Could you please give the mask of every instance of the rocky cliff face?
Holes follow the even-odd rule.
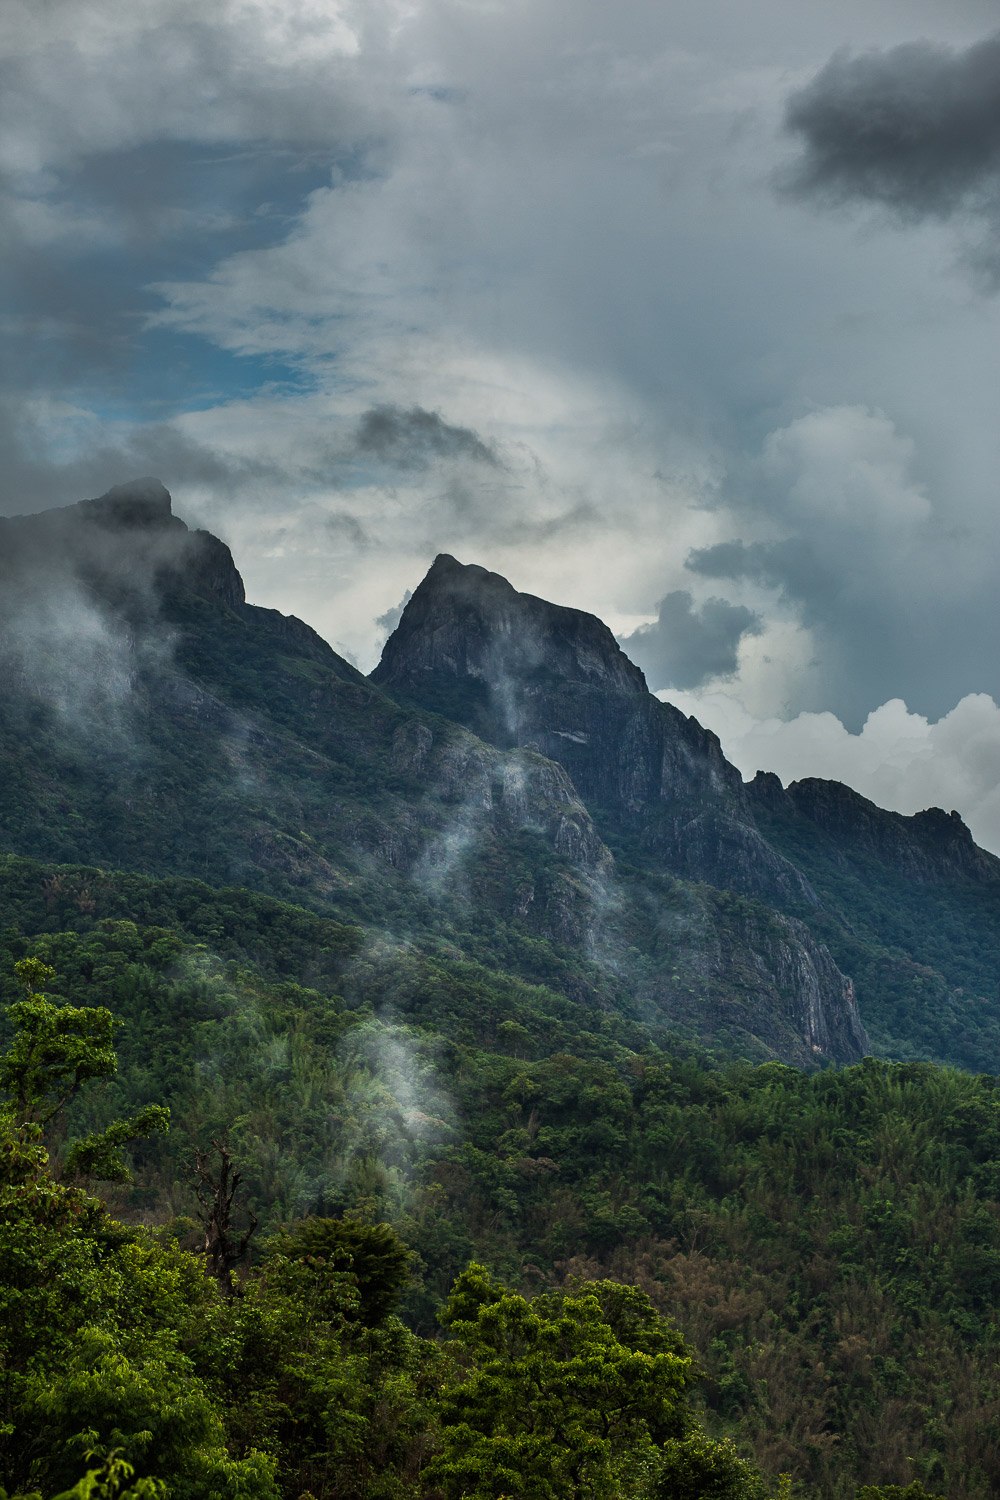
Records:
[[[175,518],[167,491],[149,480],[64,510],[0,525],[0,606],[9,627],[0,639],[0,848],[58,862],[78,861],[248,885],[428,940],[499,953],[526,978],[564,983],[567,996],[653,1018],[682,1021],[706,1039],[793,1061],[857,1057],[864,1047],[846,980],[803,928],[752,901],[725,905],[706,887],[671,883],[688,915],[676,932],[658,932],[657,896],[619,873],[592,812],[648,850],[672,849],[674,870],[751,890],[784,880],[794,892],[798,873],[770,851],[749,817],[743,785],[711,734],[647,694],[643,679],[597,619],[520,595],[496,576],[442,558],[406,613],[375,683],[366,680],[302,622],[249,604],[227,546]]]
[[[724,1023],[733,1004],[733,979],[745,995],[764,992],[771,997],[769,1006],[760,1010],[755,1023],[755,1033],[778,1053],[803,1066],[822,1060],[857,1060],[869,1050],[867,1036],[859,1011],[853,981],[839,970],[826,947],[817,941],[801,921],[748,904],[730,911],[720,937],[705,947],[701,963],[712,994],[724,993],[728,998],[719,1005],[719,1022]],[[797,1048],[789,1055],[787,1040],[782,1048],[777,1039],[794,1034]],[[725,975],[729,986],[720,983]]]
[[[805,877],[767,843],[757,828],[740,774],[724,757],[717,736],[648,692],[642,672],[626,658],[608,628],[594,616],[519,593],[500,576],[441,555],[411,598],[371,680],[390,692],[465,723],[494,744],[529,748],[564,766],[586,804],[611,831],[625,832],[679,874],[771,900],[816,902]]]
[[[172,868],[333,899],[359,886],[402,881],[438,905],[486,899],[496,911],[553,942],[584,942],[611,859],[565,770],[535,754],[490,746],[455,726],[432,724],[390,702],[301,620],[247,604],[243,582],[226,544],[174,516],[169,492],[155,480],[140,480],[73,507],[0,520],[0,705],[11,733],[7,795],[0,794],[0,848],[144,868],[155,874]],[[513,881],[494,877],[487,854],[529,836],[539,845],[535,869]],[[34,724],[37,764],[30,766],[17,755],[16,740]],[[45,805],[64,809],[69,820],[53,840]]]
[[[680,876],[779,904],[813,907],[818,900],[802,872],[772,847],[758,829],[741,776],[725,759],[717,736],[648,692],[643,675],[624,655],[608,628],[594,616],[519,593],[497,574],[441,556],[412,596],[371,680],[398,697],[467,725],[496,746],[518,746],[562,767],[602,833],[628,849],[631,856]],[[802,924],[753,903],[720,910],[703,903],[702,917],[686,930],[685,980],[651,984],[650,995],[662,1009],[694,1022],[711,1012],[718,1027],[746,1025],[779,1054],[801,1062],[824,1056],[846,1059],[862,1055],[867,1044],[852,985]],[[747,1014],[740,1016],[733,988],[746,998]]]

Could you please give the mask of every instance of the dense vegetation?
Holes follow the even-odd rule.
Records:
[[[163,1102],[173,1126],[133,1147],[135,1183],[101,1188],[118,1221],[159,1225],[156,1241],[137,1229],[107,1228],[106,1212],[74,1186],[47,1185],[46,1212],[95,1226],[100,1259],[139,1252],[174,1289],[100,1314],[161,1363],[167,1343],[202,1393],[205,1464],[242,1463],[253,1484],[278,1484],[288,1495],[551,1494],[653,1494],[669,1443],[710,1444],[730,1437],[773,1487],[783,1472],[804,1495],[851,1496],[857,1484],[921,1482],[953,1498],[991,1495],[1000,1481],[1000,1415],[996,1403],[1000,1093],[996,1081],[926,1065],[878,1063],[808,1075],[777,1064],[722,1063],[692,1046],[448,952],[372,943],[360,930],[251,893],[7,862],[0,965],[9,1002],[19,995],[12,964],[33,955],[58,970],[45,988],[68,1007],[107,1005],[117,1020],[120,1072],[86,1091],[46,1131],[57,1179],[74,1163],[74,1144]],[[536,1480],[474,1479],[468,1466],[513,1463],[474,1435],[496,1393],[497,1350],[452,1347],[462,1316],[442,1335],[437,1312],[467,1288],[470,1260],[490,1268],[472,1275],[487,1307],[504,1304],[516,1348],[522,1322],[576,1320],[625,1365],[637,1352],[611,1318],[604,1283],[635,1285],[664,1354],[687,1346],[704,1378],[668,1398],[711,1437],[639,1421],[628,1429],[638,1446],[604,1454],[600,1482],[565,1476],[565,1489],[531,1489]],[[304,1291],[293,1226],[321,1222],[387,1224],[411,1251],[406,1284],[393,1287],[404,1322],[364,1319],[365,1287],[351,1282],[350,1251],[335,1256],[334,1286]],[[242,1298],[222,1299],[189,1254],[203,1241],[195,1159],[217,1140],[239,1161],[249,1202],[261,1221]],[[52,1336],[80,1350],[59,1442],[85,1429],[81,1369],[94,1371],[97,1346],[73,1332],[92,1316],[74,1290]],[[82,1473],[80,1443],[52,1470],[8,1469],[7,1486],[51,1491]],[[690,1494],[757,1494],[733,1450],[707,1449],[730,1466],[736,1490],[693,1488]],[[12,1171],[49,1174],[31,1140],[18,1135]],[[132,1428],[89,1422],[112,1448],[118,1431],[159,1430],[140,1404]],[[552,1469],[520,1432],[503,1431],[521,1459]],[[329,1297],[326,1322],[292,1306],[298,1297]],[[512,1414],[527,1399],[505,1343]],[[334,1388],[346,1414],[337,1430],[322,1428]],[[267,1392],[254,1385],[258,1365],[270,1371]],[[140,1476],[153,1461],[129,1449]],[[378,1490],[376,1471],[397,1486]]]
[[[420,708],[390,699],[299,623],[246,605],[228,552],[212,538],[183,542],[180,522],[140,515],[126,526],[63,518],[65,557],[44,546],[36,580],[7,567],[0,640],[0,1214],[0,1500],[634,1500],[922,1500],[983,1500],[1000,1491],[1000,1412],[994,1378],[1000,1339],[1000,1008],[1000,922],[989,861],[978,884],[933,858],[915,881],[886,864],[885,849],[767,802],[760,823],[821,895],[817,908],[793,881],[785,912],[731,889],[679,877],[641,829],[581,805],[563,774],[529,748],[509,753],[471,738],[454,697]],[[814,1046],[802,1005],[843,1006],[844,980],[791,918],[802,918],[855,982],[878,1059],[837,1071]],[[44,607],[55,576],[67,618]]]
[[[830,948],[841,968],[854,978],[865,1023],[876,1053],[900,1058],[945,1061],[976,1070],[996,1071],[1000,1053],[1000,886],[959,880],[919,881],[809,822],[757,812],[764,832],[807,876],[823,901],[820,910],[798,907],[797,912]]]
[[[527,1300],[473,1264],[458,1277],[440,1314],[445,1336],[436,1343],[408,1332],[391,1311],[409,1273],[407,1249],[389,1226],[351,1218],[311,1217],[272,1237],[256,1269],[236,1282],[232,1272],[251,1235],[236,1240],[233,1221],[238,1185],[225,1147],[216,1147],[222,1169],[216,1177],[207,1152],[199,1157],[207,1207],[204,1269],[194,1255],[110,1217],[96,1196],[53,1175],[44,1132],[84,1083],[113,1074],[112,1015],[105,1007],[59,1006],[33,987],[55,977],[38,959],[16,965],[23,996],[12,1004],[13,1038],[0,1067],[7,1102],[0,1113],[0,1347],[5,1420],[0,1436],[0,1474],[6,1495],[112,1495],[124,1485],[133,1500],[206,1500],[219,1494],[266,1500],[297,1496],[495,1500],[514,1494],[546,1500],[700,1495],[765,1500],[766,1486],[730,1445],[705,1436],[689,1401],[696,1373],[683,1338],[640,1291],[609,1280],[583,1282]],[[64,1175],[127,1176],[121,1147],[155,1120],[114,1122],[67,1157]]]

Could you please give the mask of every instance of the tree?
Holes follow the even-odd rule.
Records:
[[[856,1500],[947,1500],[944,1496],[927,1491],[921,1482],[915,1480],[907,1485],[884,1485],[874,1486],[868,1485],[859,1487],[856,1492]]]
[[[661,1445],[692,1425],[684,1398],[693,1377],[692,1361],[677,1331],[655,1312],[643,1292],[611,1282],[585,1283],[571,1291],[543,1294],[531,1302],[498,1284],[481,1265],[473,1265],[457,1279],[442,1318],[450,1333],[456,1371],[442,1401],[442,1449],[426,1473],[450,1500],[497,1500],[512,1495],[524,1500],[570,1500],[583,1494],[594,1500],[621,1500],[648,1495],[659,1466]]]
[[[410,1279],[412,1254],[395,1230],[386,1223],[369,1224],[352,1214],[340,1218],[310,1217],[290,1226],[277,1241],[278,1248],[290,1259],[304,1262],[320,1270],[349,1274],[357,1286],[362,1322],[371,1327],[377,1326],[387,1317]]]
[[[767,1500],[768,1486],[750,1463],[740,1457],[729,1441],[714,1441],[700,1431],[693,1431],[683,1438],[669,1440],[664,1447],[661,1466],[654,1492],[656,1500]]]
[[[55,981],[55,971],[40,961],[29,957],[15,964],[15,973],[24,991],[24,998],[7,1007],[15,1030],[12,1044],[0,1060],[0,1086],[10,1097],[10,1106],[18,1121],[46,1126],[74,1097],[86,1081],[112,1077],[118,1067],[113,1045],[114,1019],[107,1007],[56,1006],[41,990]]]
[[[10,1007],[16,1028],[9,1049],[0,1059],[0,1076],[9,1096],[0,1110],[0,1391],[4,1420],[0,1428],[0,1489],[16,1495],[68,1491],[82,1497],[110,1494],[128,1476],[128,1500],[154,1500],[169,1474],[171,1500],[208,1500],[219,1494],[239,1495],[242,1500],[276,1500],[270,1460],[256,1452],[234,1460],[227,1450],[222,1413],[195,1368],[193,1353],[218,1314],[219,1297],[191,1255],[162,1246],[146,1233],[113,1220],[97,1198],[53,1176],[41,1129],[86,1080],[108,1076],[114,1068],[108,1013],[97,1007],[57,1007],[30,986],[51,981],[51,971],[30,964],[19,971],[28,996]]]
[[[212,1148],[219,1158],[218,1167],[213,1167],[211,1153],[196,1151],[196,1167],[198,1175],[196,1193],[203,1212],[204,1237],[201,1252],[206,1258],[206,1267],[226,1298],[234,1296],[233,1270],[246,1255],[250,1241],[258,1226],[257,1216],[248,1210],[246,1227],[241,1232],[234,1230],[234,1214],[242,1181],[242,1176],[226,1143],[213,1139]]]
[[[39,1131],[52,1124],[87,1082],[111,1078],[118,1068],[113,1042],[115,1019],[106,1007],[56,1005],[41,989],[56,980],[54,969],[31,957],[15,964],[15,973],[25,996],[7,1008],[15,1029],[9,1050],[0,1058],[0,1088],[9,1095],[9,1109],[21,1128],[37,1127]],[[96,1177],[103,1180],[130,1181],[123,1147],[169,1125],[169,1111],[161,1105],[149,1105],[130,1118],[113,1122],[109,1127],[72,1144],[66,1156],[64,1170],[66,1177]]]

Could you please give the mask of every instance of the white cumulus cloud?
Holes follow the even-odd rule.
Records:
[[[936,722],[909,710],[901,699],[890,700],[870,713],[859,733],[851,733],[833,713],[802,713],[789,720],[753,717],[733,696],[720,692],[673,692],[660,694],[719,735],[725,752],[748,780],[760,769],[776,772],[784,783],[809,777],[841,780],[882,807],[909,815],[933,805],[960,812],[981,845],[1000,855],[1000,705],[988,694],[968,694]]]

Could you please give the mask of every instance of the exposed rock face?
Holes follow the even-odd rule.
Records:
[[[803,1040],[805,1054],[817,1057],[852,1059],[863,1056],[868,1046],[866,1034],[859,1014],[853,981],[839,971],[827,949],[815,940],[801,921],[786,917],[780,919],[771,943],[757,939],[756,948],[748,944],[748,951],[760,953],[786,1010],[785,1014]]]
[[[186,586],[193,591],[218,601],[236,611],[246,603],[244,584],[228,546],[210,533],[200,530],[188,534],[187,543],[179,568],[184,568]]]
[[[758,829],[741,776],[725,759],[717,736],[648,692],[642,672],[624,655],[607,626],[591,615],[520,594],[500,576],[441,555],[409,602],[372,678],[396,696],[464,723],[497,746],[519,746],[559,764],[600,829],[676,875],[779,904],[815,906],[818,898],[801,872],[769,844]],[[745,1025],[777,1052],[803,1063],[824,1056],[847,1060],[863,1056],[867,1043],[851,983],[801,922],[747,902],[717,917],[704,915],[687,934],[689,974],[698,975],[699,998],[692,1002],[690,984],[651,986],[655,1003],[682,1016],[712,1010],[720,1027]],[[596,871],[586,828],[574,814],[554,837]],[[749,1016],[739,1016],[733,986],[746,997]]]
[[[408,603],[371,679],[391,692],[463,722],[492,743],[530,748],[565,767],[586,804],[612,826],[636,836],[677,873],[765,898],[814,903],[816,899],[806,879],[759,835],[739,772],[726,760],[717,737],[674,707],[650,695],[641,671],[624,655],[607,626],[592,615],[521,594],[500,576],[441,555]]]
[[[790,784],[785,791],[774,774],[758,773],[748,788],[750,802],[767,815],[785,820],[805,820],[837,853],[844,862],[875,861],[908,880],[923,884],[954,881],[1000,884],[1000,860],[977,846],[959,814],[933,808],[908,816],[884,810],[839,782],[811,778]]]
[[[179,521],[162,486],[143,480],[71,509],[0,522],[0,609],[16,629],[0,630],[0,749],[13,774],[0,787],[0,849],[253,886],[337,911],[359,909],[426,934],[495,933],[499,949],[523,954],[528,979],[559,973],[591,1002],[684,1021],[706,1038],[804,1063],[821,1054],[849,1061],[865,1050],[848,983],[804,928],[759,904],[663,877],[664,865],[687,877],[801,900],[804,884],[794,866],[778,857],[755,828],[745,790],[714,736],[648,694],[642,677],[596,618],[517,594],[502,578],[442,558],[410,605],[375,680],[393,685],[392,697],[359,674],[303,622],[246,603],[242,580],[224,543]],[[600,832],[603,825],[643,857],[661,885],[622,878]],[[687,915],[670,931],[676,901]],[[31,724],[31,764],[21,751]]]
[[[770,911],[752,902],[731,904],[724,922],[703,930],[696,941],[697,955],[691,966],[703,982],[698,1004],[711,1008],[720,1027],[739,1023],[740,1006],[753,1007],[753,1033],[779,1056],[804,1066],[826,1059],[854,1062],[868,1051],[868,1040],[860,1017],[853,982],[839,970],[825,946],[815,940],[802,921]],[[676,1003],[669,994],[664,997],[666,1004]]]
[[[503,577],[474,565],[464,565],[445,553],[438,556],[420,587],[411,598],[373,676],[391,678],[396,670],[405,673],[441,672],[452,676],[475,677],[488,681],[500,676],[525,677],[537,669],[575,682],[593,682],[609,690],[641,695],[645,692],[645,678],[621,651],[607,627],[598,618],[581,611],[559,607],[533,596],[519,593]]]

